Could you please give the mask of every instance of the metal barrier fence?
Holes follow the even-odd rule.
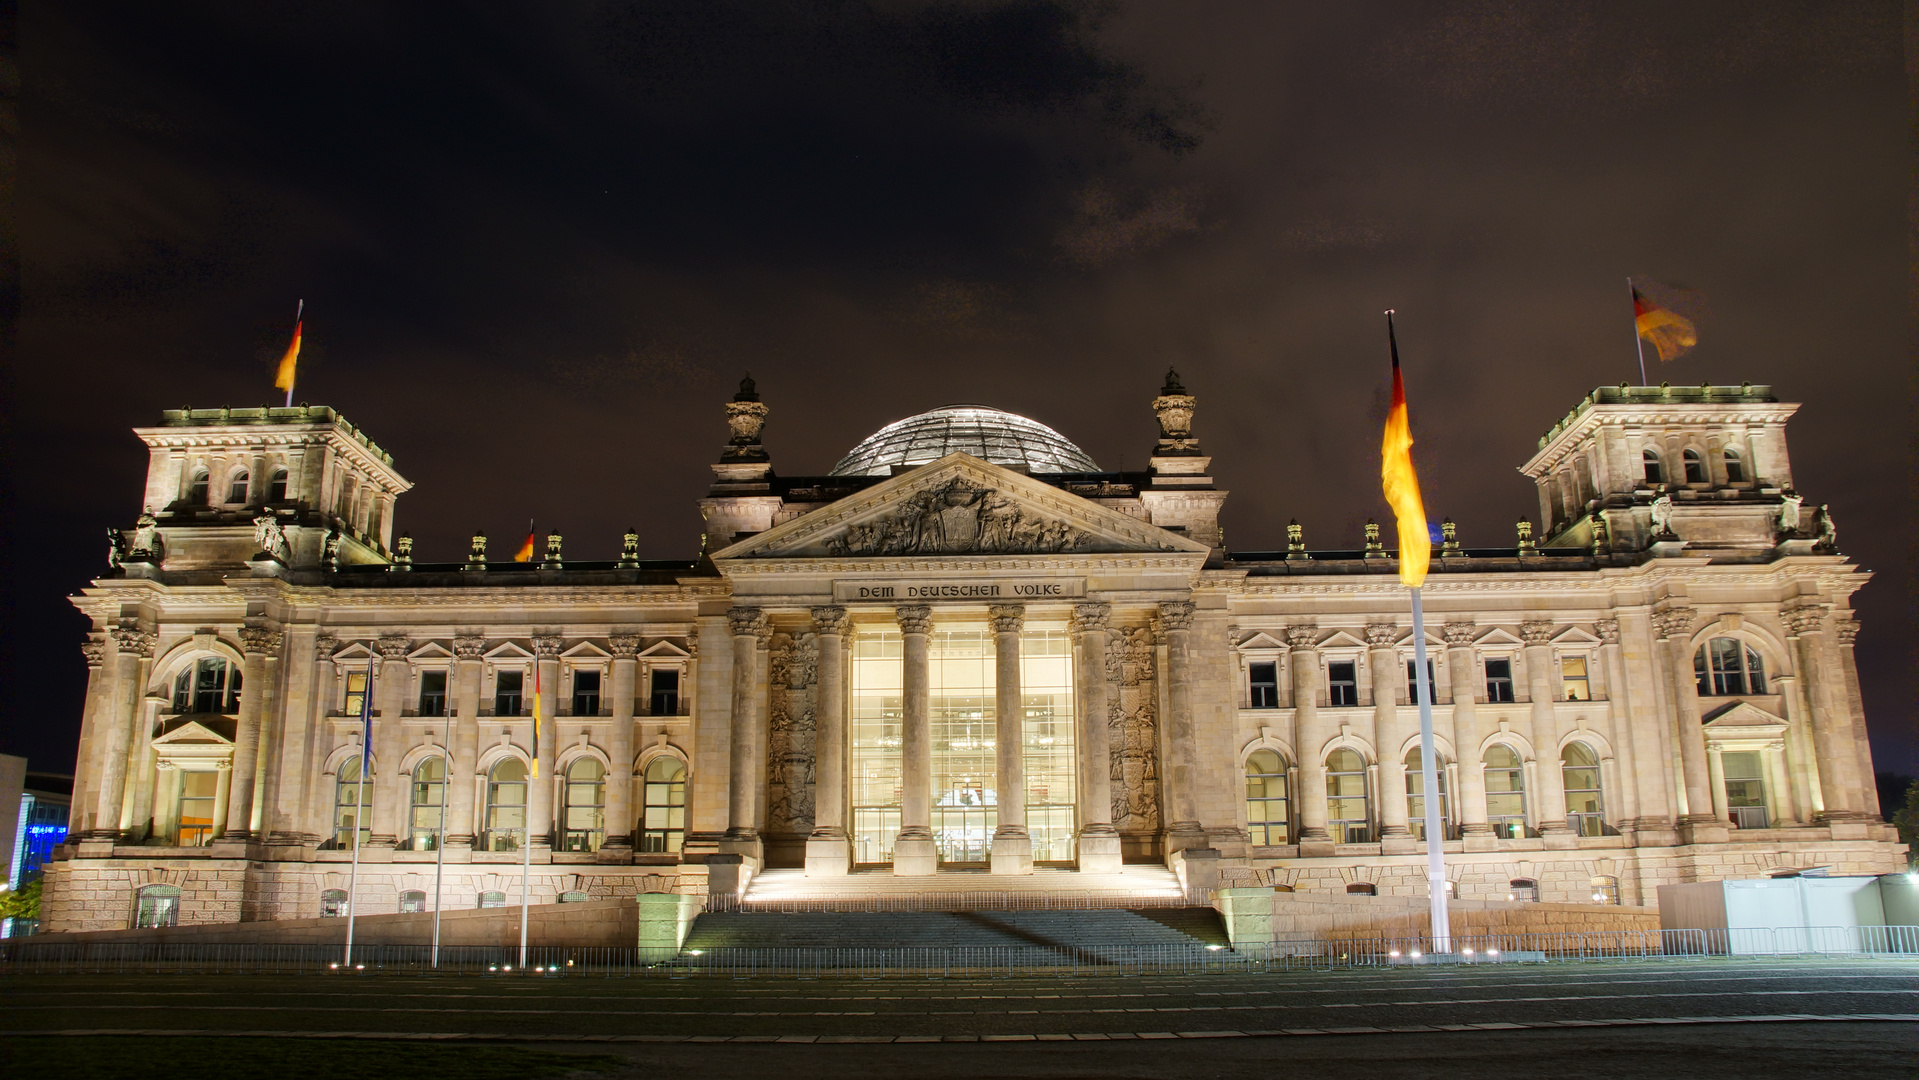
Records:
[[[810,890],[801,896],[709,894],[703,910],[718,913],[750,912],[755,913],[878,913],[998,911],[1069,911],[1111,909],[1211,908],[1213,903],[1211,889],[1195,888],[1180,891],[1126,892],[1030,892],[989,890],[967,891],[934,891],[892,894],[864,892],[833,893]]]
[[[524,967],[513,946],[444,946],[436,968],[428,945],[357,945],[348,966],[338,945],[271,945],[249,944],[0,942],[0,974],[396,974],[510,977],[644,977],[682,979],[778,977],[914,978],[1091,977],[1273,973],[1300,970],[1372,969],[1416,965],[1703,959],[1717,957],[1919,958],[1919,926],[1793,928],[1775,931],[1679,930],[1457,935],[1448,954],[1434,954],[1429,938],[1413,937],[1329,941],[1300,939],[1241,946],[1092,946],[1054,945],[868,948],[726,948],[650,957],[638,948],[537,946],[529,949]]]

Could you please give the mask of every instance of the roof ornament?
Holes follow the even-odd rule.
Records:
[[[1164,386],[1161,391],[1161,395],[1182,395],[1187,392],[1180,382],[1176,371],[1173,367],[1169,366]]]
[[[736,402],[757,402],[761,399],[757,393],[755,381],[751,377],[749,372],[742,379],[738,391],[732,400]]]

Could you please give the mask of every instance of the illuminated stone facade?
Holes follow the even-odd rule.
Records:
[[[969,866],[1017,876],[1051,864],[1105,873],[1125,862],[1167,862],[1195,881],[1416,895],[1424,888],[1411,615],[1390,551],[1311,551],[1296,529],[1272,552],[1223,551],[1220,491],[1193,428],[1196,399],[1171,377],[1153,404],[1162,431],[1145,473],[1044,471],[1092,459],[1045,426],[978,407],[940,410],[890,426],[826,476],[780,476],[761,437],[769,412],[748,383],[725,410],[730,435],[701,508],[708,556],[643,562],[630,535],[617,562],[574,562],[553,535],[531,563],[496,561],[480,536],[460,561],[421,563],[393,529],[395,499],[410,486],[378,447],[327,408],[174,412],[139,434],[152,449],[144,516],[111,536],[111,569],[74,601],[94,622],[71,835],[48,875],[45,930],[306,917],[339,911],[357,834],[363,913],[420,907],[443,855],[450,908],[517,902],[523,857],[536,903],[740,881],[764,866],[802,867],[819,879]],[[1845,873],[1896,869],[1903,851],[1878,812],[1854,658],[1850,596],[1868,577],[1838,552],[1831,514],[1794,493],[1783,427],[1796,407],[1749,387],[1600,388],[1553,427],[1523,470],[1540,484],[1542,521],[1504,549],[1461,548],[1448,524],[1425,593],[1450,872],[1462,898],[1650,903],[1657,884],[1826,866]],[[363,756],[358,712],[369,693],[374,736]],[[549,719],[532,760],[534,696]]]

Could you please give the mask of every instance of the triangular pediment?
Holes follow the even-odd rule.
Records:
[[[1238,643],[1236,647],[1242,651],[1257,650],[1284,650],[1289,648],[1286,644],[1263,631],[1256,631],[1251,638]]]
[[[1523,647],[1524,643],[1521,639],[1502,628],[1495,627],[1475,640],[1475,644],[1482,647],[1495,646],[1506,646]]]
[[[577,661],[605,659],[611,657],[610,653],[591,642],[582,642],[560,654],[564,658]]]
[[[657,659],[677,659],[689,657],[691,653],[667,639],[662,639],[639,651],[638,657]]]
[[[954,453],[730,546],[712,556],[716,562],[773,558],[866,558],[1110,554],[1117,553],[1206,555],[1208,547],[1036,480],[963,453]]]
[[[1590,633],[1575,626],[1566,629],[1552,638],[1552,643],[1564,647],[1595,647],[1602,644],[1602,640]]]
[[[1336,630],[1332,635],[1325,639],[1316,643],[1318,649],[1367,648],[1366,643],[1345,630]]]
[[[227,746],[232,744],[234,720],[212,717],[178,718],[168,724],[162,734],[151,740],[155,746],[190,745]]]
[[[451,659],[453,654],[443,646],[435,642],[429,642],[407,654],[409,660],[434,660]]]
[[[1786,720],[1741,699],[1721,707],[1702,718],[1705,726],[1720,735],[1737,734],[1743,730],[1750,730],[1754,734],[1763,734],[1783,729],[1786,724]]]

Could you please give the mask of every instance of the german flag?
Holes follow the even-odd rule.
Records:
[[[535,531],[530,521],[528,534],[520,548],[513,557],[513,561],[525,563],[533,560],[535,549]]]
[[[1697,345],[1696,327],[1691,321],[1645,298],[1636,285],[1632,290],[1636,331],[1640,338],[1652,344],[1661,362],[1669,362],[1688,352]]]
[[[297,362],[301,347],[303,320],[303,300],[301,300],[296,315],[296,324],[290,345],[280,361],[276,374],[275,387],[286,392],[289,408],[295,383]]]
[[[1384,496],[1395,513],[1399,543],[1399,575],[1403,583],[1415,590],[1421,586],[1429,568],[1432,540],[1410,451],[1412,444],[1408,410],[1397,350],[1391,312],[1387,314],[1392,365],[1392,398],[1382,442],[1382,480]]]

